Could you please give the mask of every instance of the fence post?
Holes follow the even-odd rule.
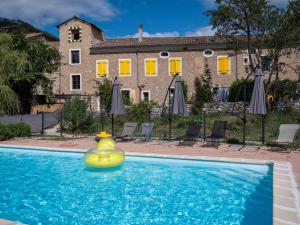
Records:
[[[61,108],[59,111],[59,116],[60,130],[60,136],[62,137],[63,136],[62,129],[62,128],[63,114]]]
[[[43,110],[41,116],[42,114],[42,129],[41,134],[44,135],[44,113]]]
[[[203,113],[203,130],[204,128],[203,132],[204,138],[204,142],[206,139],[206,111],[204,108]]]

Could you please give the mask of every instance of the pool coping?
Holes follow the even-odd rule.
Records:
[[[300,198],[295,177],[293,172],[291,163],[286,161],[266,160],[221,157],[201,156],[178,155],[162,154],[145,153],[137,152],[125,152],[126,155],[131,156],[143,157],[166,158],[172,159],[195,160],[215,161],[219,162],[230,163],[258,164],[273,164],[273,225],[293,225],[300,224]],[[88,149],[66,148],[51,148],[47,147],[27,146],[14,145],[4,144],[0,144],[0,147],[7,148],[17,148],[26,150],[36,150],[61,152],[78,153],[85,153]]]

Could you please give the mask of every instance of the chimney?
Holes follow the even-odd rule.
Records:
[[[143,26],[141,23],[138,27],[138,34],[139,32],[138,41],[141,42],[142,42],[143,34]]]

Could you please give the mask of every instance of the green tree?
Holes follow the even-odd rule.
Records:
[[[243,78],[242,79],[234,81],[231,85],[229,89],[229,92],[228,101],[232,102],[237,101],[243,101],[244,99],[243,92],[240,93],[240,95],[238,95],[239,90],[243,90],[242,87],[245,83],[246,87],[246,96],[245,100],[248,101],[252,100],[251,99],[254,85],[254,80],[247,80]]]
[[[111,106],[112,90],[112,81],[107,79],[106,78],[103,82],[99,82],[97,86],[96,97],[97,95],[100,99],[100,105],[101,109],[104,109],[108,114],[110,111]]]
[[[82,100],[78,97],[75,97],[75,98],[65,103],[62,109],[63,129],[67,131],[71,132],[76,135],[79,132],[85,132],[89,130],[89,129],[93,124],[93,119],[87,109],[88,109],[88,105],[86,101]]]
[[[18,50],[14,49],[14,41],[11,35],[4,33],[0,33],[0,114],[9,114],[14,113],[18,111],[18,98],[11,86],[11,80],[18,80],[20,76],[24,73],[27,65],[26,55]]]
[[[195,93],[193,97],[192,98],[192,110],[193,114],[199,114],[202,110],[204,103],[212,102],[213,98],[212,87],[212,83],[211,72],[208,66],[207,61],[205,64],[205,68],[204,72],[200,77],[196,77],[194,83]]]
[[[182,83],[181,81],[183,93],[185,101],[186,102],[188,102],[188,86],[186,81],[182,79]]]
[[[37,41],[26,39],[23,33],[16,31],[9,33],[0,33],[0,84],[6,86],[0,90],[1,95],[9,98],[2,97],[0,101],[7,101],[8,98],[10,103],[1,104],[2,111],[5,113],[10,113],[18,110],[17,103],[19,100],[22,112],[29,112],[33,95],[38,93],[37,92],[40,87],[43,95],[44,94],[49,103],[54,97],[52,90],[52,81],[50,75],[58,70],[60,63],[60,55],[58,50],[48,45],[41,41]]]
[[[216,0],[217,4],[216,9],[207,11],[207,15],[211,17],[210,22],[216,30],[217,35],[227,39],[228,43],[228,48],[235,46],[242,49],[243,42],[246,43],[250,64],[249,76],[254,72],[256,68],[260,68],[261,64],[261,58],[262,52],[270,59],[271,63],[269,76],[267,84],[267,89],[272,79],[273,78],[278,79],[279,72],[286,66],[290,66],[280,60],[281,56],[290,54],[291,49],[295,47],[295,40],[291,36],[294,32],[295,26],[299,28],[299,20],[294,19],[299,16],[296,9],[299,5],[299,0],[290,1],[288,10],[280,9],[270,4],[269,0]],[[297,22],[291,23],[289,18],[291,18]],[[298,26],[294,24],[298,23]]]

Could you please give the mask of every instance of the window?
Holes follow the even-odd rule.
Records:
[[[69,64],[72,65],[80,64],[81,62],[80,49],[70,49],[69,55],[70,59],[69,60]]]
[[[169,58],[169,75],[171,76],[175,76],[177,74],[181,76],[182,60],[181,58]]]
[[[271,65],[271,60],[270,56],[261,56],[261,68],[263,72],[266,71],[270,71]]]
[[[81,90],[81,75],[79,74],[71,74],[71,80],[70,87],[71,91],[76,90]]]
[[[160,58],[169,58],[170,55],[169,52],[165,51],[161,51],[163,52],[160,52]]]
[[[150,100],[150,91],[142,91],[142,96],[141,97],[142,101],[145,101],[149,102]]]
[[[69,27],[68,30],[68,42],[70,43],[77,42],[81,42],[81,27],[77,26],[71,26],[73,27]]]
[[[250,56],[243,56],[243,65],[249,65],[250,64],[249,57]]]
[[[151,59],[145,59],[145,76],[157,76],[157,59],[155,58]]]
[[[98,78],[103,77],[107,77],[108,75],[108,60],[97,60],[96,63],[96,77]]]
[[[129,105],[131,101],[131,90],[129,89],[122,89],[121,91],[123,102],[125,105]]]
[[[230,58],[227,56],[218,56],[217,58],[217,62],[218,74],[220,74],[225,75],[230,74],[231,70],[230,71],[231,63]]]
[[[213,50],[209,49],[207,49],[203,51],[203,56],[206,57],[212,57],[214,53]]]
[[[119,59],[119,76],[123,77],[127,77],[131,76],[131,59]]]
[[[170,89],[170,96],[173,97],[175,89],[176,88],[172,87]]]

